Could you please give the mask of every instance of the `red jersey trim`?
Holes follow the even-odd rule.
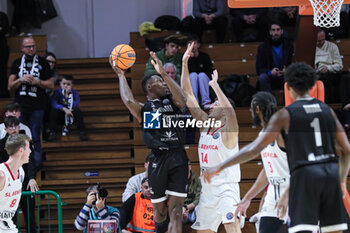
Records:
[[[14,177],[13,173],[12,172],[6,162],[4,164],[8,170],[14,182],[16,179]],[[19,173],[21,172],[18,171],[18,175],[17,179],[18,179],[20,174]]]
[[[213,131],[211,134],[213,136],[215,133],[217,131],[226,125],[222,125],[222,126]],[[211,126],[208,130],[207,135],[208,135],[211,129]]]

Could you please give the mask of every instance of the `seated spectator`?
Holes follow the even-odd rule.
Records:
[[[266,37],[268,29],[268,25],[267,8],[244,8],[240,9],[230,9],[230,13],[232,17],[232,26],[237,42],[263,41]],[[246,28],[253,28],[257,31],[257,35],[253,33],[245,33]]]
[[[51,108],[51,98],[55,90],[47,89],[45,91],[47,95],[45,106],[45,109],[43,123],[43,137],[45,141],[48,137],[49,133],[49,128],[48,128],[50,116]],[[53,74],[54,82],[55,86],[56,85],[58,78],[58,73],[56,69],[56,58],[55,54],[51,52],[47,52],[44,57],[48,63]]]
[[[6,141],[10,135],[21,134],[26,134],[25,130],[20,130],[20,122],[18,118],[14,116],[7,116],[4,121],[6,135],[0,140],[0,163],[6,162],[9,158],[9,155],[5,149],[5,145]],[[22,197],[19,204],[25,217],[26,229],[30,228],[30,233],[37,233],[36,227],[35,214],[35,201],[34,196],[28,196],[26,197]],[[23,167],[25,174],[24,179],[22,185],[22,190],[29,190],[33,192],[40,190],[36,181],[36,170],[34,160],[34,156],[32,151],[29,156],[29,163],[24,164]],[[30,149],[33,151],[33,146],[30,142]],[[16,223],[16,216],[14,216],[12,220]],[[28,208],[27,208],[27,198],[28,200]],[[29,218],[29,227],[28,224],[28,216]],[[27,215],[29,211],[29,216]]]
[[[325,103],[332,103],[339,102],[339,83],[340,77],[339,72],[341,72],[343,68],[343,63],[337,45],[331,42],[326,40],[326,34],[324,30],[320,29],[319,28],[317,36],[317,44],[315,56],[315,69],[319,75],[319,79],[324,83],[325,91]]]
[[[142,180],[147,177],[150,156],[149,154],[146,158],[144,165],[145,169],[145,172],[132,176],[128,181],[126,185],[126,187],[122,195],[122,202],[124,202],[131,196],[136,193],[141,191],[142,184]]]
[[[194,223],[196,219],[195,208],[198,204],[200,196],[201,190],[201,182],[197,174],[195,174],[191,168],[191,164],[189,160],[188,186],[188,188],[187,197],[185,198],[183,212],[183,223]]]
[[[331,39],[348,38],[349,36],[349,20],[350,4],[342,4],[340,14],[340,25],[339,27],[335,27],[327,28],[325,29],[327,36]]]
[[[13,116],[19,119],[21,115],[21,107],[17,102],[13,102],[8,104],[5,106],[5,117]],[[31,138],[32,138],[32,135],[30,130],[29,127],[21,123],[20,124],[20,130],[24,130],[25,134]],[[5,130],[5,125],[6,124],[2,123],[0,125],[0,139],[4,138],[7,132]]]
[[[56,133],[57,117],[64,117],[64,123],[62,131],[62,136],[66,136],[68,132],[68,126],[76,122],[78,129],[80,133],[80,140],[84,141],[88,140],[85,130],[85,126],[82,113],[79,108],[80,100],[79,95],[77,91],[73,89],[73,76],[69,75],[64,75],[60,83],[60,88],[54,92],[52,99],[52,108],[50,116],[50,133],[48,141],[52,141],[56,140]]]
[[[167,63],[163,65],[163,67],[165,71],[170,77],[176,81],[175,79],[177,71],[176,73],[176,66],[172,63]]]
[[[87,188],[86,193],[87,197],[87,201],[76,218],[74,224],[77,230],[83,231],[86,233],[88,232],[87,226],[88,224],[88,220],[115,220],[118,228],[119,228],[120,213],[118,209],[114,207],[109,206],[105,204],[108,195],[108,191],[99,185],[94,185]]]
[[[188,43],[195,42],[191,54],[191,56],[188,61],[188,67],[190,75],[190,79],[193,93],[199,103],[199,99],[198,95],[200,94],[201,98],[201,106],[205,109],[209,109],[211,103],[209,87],[209,83],[211,75],[214,69],[211,58],[206,53],[199,51],[200,46],[200,42],[197,36],[193,36]]]
[[[151,197],[150,188],[148,182],[148,178],[144,178],[142,181],[142,191],[135,194],[128,198],[126,202],[124,202],[121,208],[121,214],[120,225],[122,233],[137,232],[144,232],[142,233],[151,232],[155,232],[155,228],[153,207],[152,203],[150,199]]]
[[[211,29],[215,30],[216,34],[216,39],[217,43],[223,43],[225,38],[227,26],[227,19],[225,13],[225,4],[224,0],[208,0],[204,1],[200,0],[193,0],[193,16],[195,17],[195,21],[194,25],[193,30],[201,40],[203,31],[205,29]]]
[[[258,80],[258,84],[261,91],[265,91],[272,92],[272,89],[283,89],[284,81],[284,74],[286,67],[292,63],[292,61],[294,50],[293,45],[290,41],[286,40],[283,36],[283,30],[281,24],[277,22],[275,22],[270,25],[269,36],[258,48],[256,63],[256,71],[259,76]]]
[[[180,52],[179,53],[180,48],[179,44],[181,43],[176,35],[172,35],[170,36],[169,36],[164,39],[165,47],[165,48],[157,52],[156,53],[157,58],[164,64],[169,63],[173,63],[176,67],[177,75],[176,73],[175,81],[180,82],[181,74],[182,56]],[[151,62],[154,58],[150,57],[148,62],[146,65],[145,73],[144,71],[145,76],[153,74],[157,74],[157,72]]]

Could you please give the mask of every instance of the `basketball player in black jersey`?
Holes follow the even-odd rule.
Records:
[[[332,109],[322,102],[310,97],[308,93],[317,79],[316,73],[310,66],[303,63],[295,63],[288,68],[285,74],[285,80],[291,96],[295,102],[289,106],[280,110],[272,116],[267,125],[265,134],[261,134],[251,143],[243,148],[230,159],[216,167],[206,171],[203,178],[209,182],[213,176],[229,166],[249,161],[258,156],[261,150],[276,139],[281,132],[284,137],[291,176],[289,194],[289,215],[291,219],[289,233],[300,232],[311,232],[317,230],[318,221],[323,233],[328,232],[339,233],[348,228],[347,221],[349,217],[346,213],[341,194],[346,192],[346,181],[349,170],[350,160],[350,145],[343,128]],[[341,157],[336,156],[335,143],[341,148]]]
[[[151,52],[153,59],[152,63],[156,70],[159,74],[145,76],[142,81],[142,88],[145,92],[147,96],[147,101],[143,104],[134,99],[133,95],[124,75],[123,71],[113,65],[110,59],[110,64],[119,77],[119,87],[122,100],[131,113],[143,126],[142,133],[145,144],[151,149],[148,171],[148,175],[151,192],[151,199],[154,208],[156,232],[162,233],[167,231],[170,233],[178,233],[182,232],[182,206],[187,193],[188,158],[184,149],[185,134],[185,130],[176,125],[170,123],[170,121],[175,123],[185,107],[186,100],[183,92],[179,85],[171,78],[167,74],[163,69],[161,61],[156,57],[155,53]],[[169,119],[167,128],[161,126],[163,119]],[[170,222],[167,217],[169,215]]]

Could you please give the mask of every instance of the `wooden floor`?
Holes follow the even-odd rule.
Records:
[[[58,140],[54,142],[43,142],[43,149],[45,156],[42,169],[38,175],[38,179],[42,190],[52,190],[57,192],[66,204],[63,208],[63,216],[64,232],[75,232],[73,224],[75,219],[86,200],[85,189],[89,186],[100,182],[109,192],[108,203],[113,206],[121,207],[121,196],[128,178],[136,173],[143,172],[143,163],[149,151],[142,141],[140,125],[134,120],[122,102],[119,95],[119,87],[117,77],[109,66],[107,58],[98,58],[96,59],[74,59],[58,60],[58,66],[59,74],[73,74],[75,81],[75,89],[79,91],[81,98],[80,107],[84,115],[89,141],[84,142],[80,141],[78,132],[75,127],[70,128],[68,135],[64,137],[59,134]],[[207,43],[202,45],[201,50],[207,52],[211,57],[221,77],[234,73],[251,75],[251,85],[256,83],[255,62],[258,43],[233,44],[217,44]],[[126,75],[135,96],[140,101],[144,101],[145,97],[140,87],[141,79],[149,56],[144,47],[144,39],[136,33],[130,33],[130,43],[136,51],[136,63]],[[240,128],[239,139],[240,147],[252,141],[258,134],[260,128],[252,128],[251,115],[248,108],[237,108],[236,112]],[[262,168],[262,162],[258,159],[241,165],[242,180],[240,187],[242,198],[251,186]],[[343,40],[337,42],[343,57],[344,67],[348,67],[350,60],[350,40]],[[197,150],[197,145],[186,145],[187,153],[192,162],[194,171],[199,175],[199,168]],[[253,202],[248,211],[248,216],[252,216],[257,210],[262,193]],[[47,211],[43,204],[41,223],[44,227],[48,224]],[[248,233],[256,232],[254,226],[246,221],[246,226],[241,232]],[[53,218],[51,224],[57,223],[55,207],[52,207],[51,214]],[[10,99],[0,99],[0,108],[12,100]],[[165,33],[154,33],[147,37],[157,37]],[[191,232],[189,226],[185,226],[184,232]],[[334,105],[337,109],[340,105]]]

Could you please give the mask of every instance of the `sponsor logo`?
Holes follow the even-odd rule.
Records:
[[[226,218],[229,220],[233,219],[234,216],[232,212],[228,212],[226,215]]]
[[[262,154],[263,158],[276,158],[279,157],[275,154],[277,153],[264,152]]]
[[[220,133],[219,132],[216,132],[215,134],[214,132],[213,139],[218,139],[220,137]]]
[[[158,109],[156,112],[144,112],[143,115],[143,128],[146,129],[160,129],[161,127],[161,114]]]

